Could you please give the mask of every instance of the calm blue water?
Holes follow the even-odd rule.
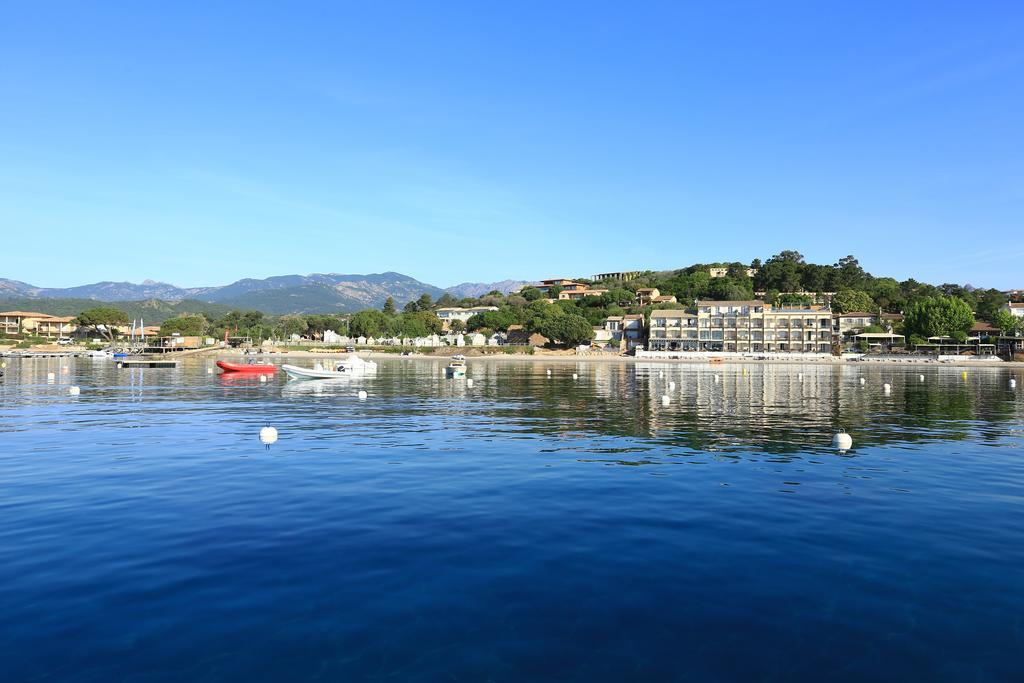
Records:
[[[542,364],[470,362],[475,387],[441,377],[442,362],[383,360],[377,378],[351,382],[227,381],[207,374],[204,360],[173,370],[119,370],[103,361],[32,361],[10,361],[0,392],[0,679],[17,681],[1024,681],[1024,375],[1013,392],[1003,369],[916,368],[556,365],[549,379]],[[841,425],[853,434],[855,448],[842,456],[830,448],[831,433]],[[266,423],[278,428],[281,440],[267,451],[256,437]],[[70,384],[82,386],[81,397],[66,395]]]

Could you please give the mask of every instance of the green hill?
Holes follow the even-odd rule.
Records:
[[[220,317],[234,308],[227,305],[191,300],[172,302],[158,300],[102,302],[91,299],[77,298],[45,298],[1,297],[0,302],[0,310],[18,310],[45,313],[60,316],[70,316],[79,314],[83,310],[100,306],[112,307],[124,311],[130,319],[143,319],[146,324],[158,324],[169,318],[188,313],[208,313],[215,317]]]

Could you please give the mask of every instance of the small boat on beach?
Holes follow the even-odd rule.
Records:
[[[375,373],[378,365],[373,361],[366,361],[353,354],[346,359],[335,362],[333,370],[326,369],[318,362],[313,369],[286,364],[280,366],[288,375],[290,379],[326,379],[350,377],[360,375]]]
[[[226,361],[216,361],[216,365],[223,370],[224,373],[241,373],[274,374],[278,366],[272,364],[250,363],[234,363]]]

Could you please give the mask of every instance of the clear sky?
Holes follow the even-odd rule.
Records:
[[[683,266],[696,262],[766,258],[786,248],[827,264],[851,252],[874,274],[1001,287],[1024,287],[1024,2],[683,3],[571,2],[4,2],[0,21],[0,276],[46,286],[151,278],[185,286],[225,284],[239,278],[291,273],[399,271],[436,285]]]

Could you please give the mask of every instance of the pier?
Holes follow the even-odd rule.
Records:
[[[157,359],[124,359],[117,362],[119,368],[127,369],[130,368],[177,368],[177,360]]]

